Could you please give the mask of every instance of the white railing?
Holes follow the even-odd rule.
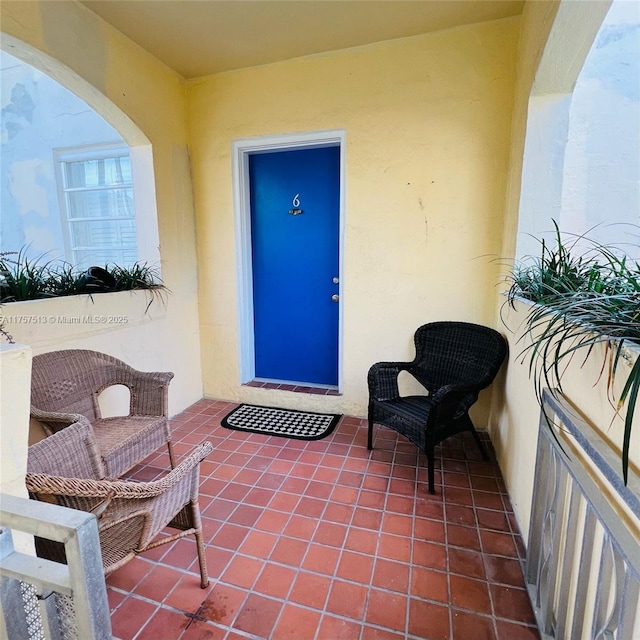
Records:
[[[2,609],[0,619],[0,637],[10,640],[112,640],[110,617],[100,551],[96,518],[91,514],[54,505],[1,494],[0,499],[0,579]],[[16,551],[13,544],[12,529],[64,544],[67,565],[61,564]]]
[[[640,524],[640,481],[630,468],[628,486],[624,485],[619,473],[620,461],[607,445],[585,421],[577,415],[560,395],[545,391],[538,440],[537,456],[526,571],[526,581],[542,638],[561,640],[637,640],[640,636],[640,618],[638,611],[640,584],[640,545],[637,537]],[[552,431],[547,420],[554,425]]]

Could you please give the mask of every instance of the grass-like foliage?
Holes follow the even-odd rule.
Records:
[[[525,258],[514,267],[509,277],[508,303],[512,306],[518,297],[536,303],[527,314],[526,332],[533,341],[521,353],[529,358],[529,372],[534,381],[537,398],[541,403],[543,387],[562,391],[562,375],[577,352],[583,363],[588,359],[597,344],[605,344],[605,360],[602,364],[602,373],[606,372],[609,393],[612,394],[614,377],[624,370],[620,365],[625,353],[624,345],[640,347],[640,264],[613,247],[605,246],[585,236],[573,237],[568,243],[555,222],[555,246],[550,246],[542,239],[540,256]],[[634,412],[640,390],[640,356],[629,371],[620,396],[614,400],[617,412],[627,403],[622,448],[622,470],[625,485],[628,477],[629,450]]]
[[[154,293],[161,293],[167,289],[162,282],[158,270],[146,263],[136,263],[129,267],[108,264],[103,267],[92,267],[87,270],[81,270],[65,262],[46,260],[42,257],[34,260],[28,259],[23,248],[18,252],[0,252],[0,303],[5,303],[54,297],[140,289],[148,290]]]

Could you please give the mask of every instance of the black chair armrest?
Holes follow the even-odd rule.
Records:
[[[477,400],[479,391],[477,385],[465,384],[449,384],[438,389],[431,397],[434,408],[431,419],[437,422],[447,422],[453,420],[460,413],[468,410],[471,405]]]
[[[370,401],[373,400],[382,401],[395,399],[400,397],[398,386],[398,376],[401,371],[410,371],[413,363],[409,362],[379,362],[371,366],[368,373],[368,385]]]

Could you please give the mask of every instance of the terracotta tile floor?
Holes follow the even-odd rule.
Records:
[[[373,453],[366,450],[366,421],[345,416],[330,437],[310,442],[231,431],[220,426],[220,420],[235,404],[202,400],[175,418],[171,424],[179,457],[206,438],[216,449],[201,466],[201,506],[211,584],[206,590],[199,587],[195,546],[190,537],[142,554],[107,579],[114,635],[123,640],[236,640],[242,638],[312,640],[468,639],[531,640],[539,637],[522,578],[523,546],[497,464],[483,462],[471,438],[454,437],[437,449],[436,496],[427,493],[425,459],[410,442],[383,427],[377,427]],[[166,468],[169,456],[160,452],[137,471],[137,477],[150,480]]]

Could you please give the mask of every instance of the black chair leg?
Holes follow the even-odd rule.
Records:
[[[367,446],[368,450],[372,450],[373,448],[373,427],[374,423],[372,419],[371,415],[369,415],[368,422],[368,437]]]
[[[435,462],[434,447],[430,447],[426,452],[427,457],[428,475],[428,489],[430,494],[435,494]]]
[[[489,461],[489,456],[470,418],[468,418],[469,430],[470,430],[475,441],[480,451],[484,461]]]

